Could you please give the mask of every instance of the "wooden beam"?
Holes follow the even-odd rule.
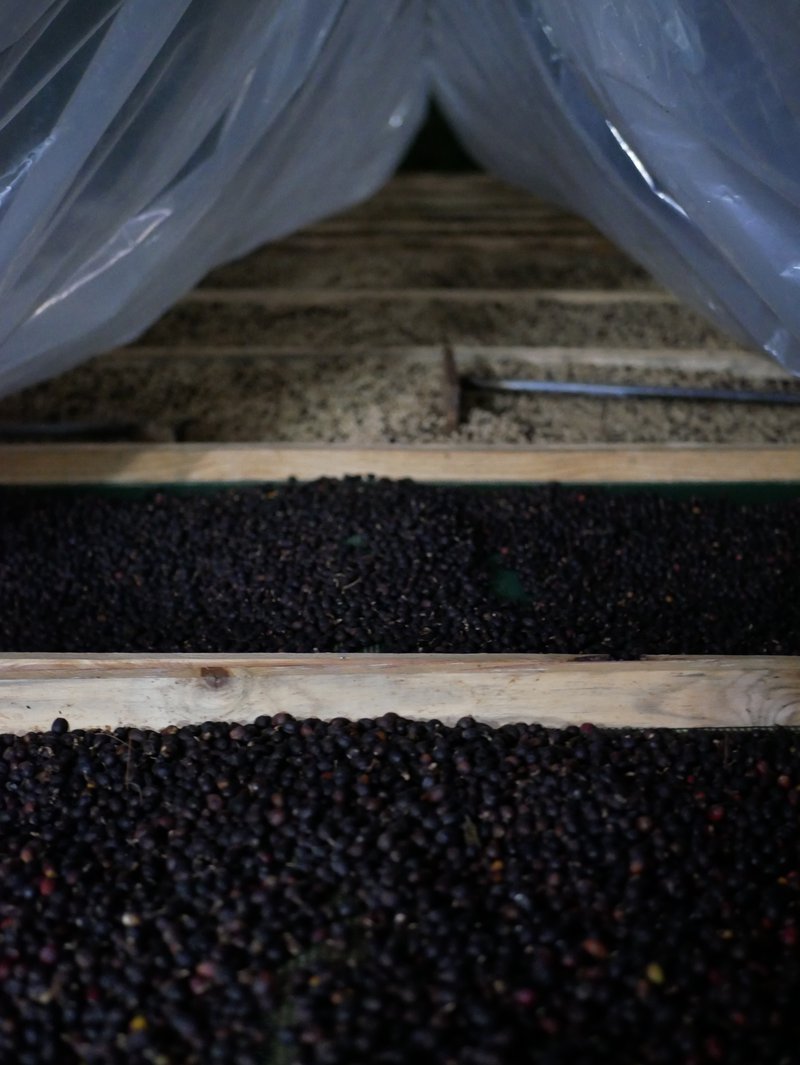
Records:
[[[673,304],[679,302],[673,295],[660,289],[634,289],[622,288],[605,290],[540,288],[532,289],[441,288],[330,288],[312,289],[275,287],[271,288],[228,288],[200,287],[191,291],[183,298],[182,303],[272,305],[335,305],[373,301],[412,302],[436,301],[447,303],[514,303],[546,302],[576,305],[655,304]]]
[[[374,234],[400,236],[422,236],[426,237],[456,235],[467,224],[474,235],[502,235],[517,236],[528,241],[564,236],[598,238],[597,232],[590,224],[573,216],[547,216],[532,212],[511,210],[500,215],[494,214],[485,215],[477,209],[466,217],[448,217],[444,214],[422,209],[405,218],[399,217],[386,205],[385,213],[332,219],[318,224],[312,229],[315,235],[334,235],[338,238],[362,237]]]
[[[800,386],[800,379],[792,375],[774,360],[758,352],[734,349],[624,348],[511,345],[488,345],[457,343],[450,345],[456,359],[513,360],[556,370],[569,367],[644,370],[654,369],[690,373],[711,373],[751,379],[785,380]],[[441,360],[443,346],[429,345],[376,347],[370,344],[332,347],[321,350],[313,346],[252,344],[232,345],[186,344],[179,347],[140,344],[116,349],[97,360],[186,359],[248,358],[253,359],[316,359],[320,361],[335,358],[379,358],[391,362],[405,359],[424,360],[437,363]]]
[[[267,444],[113,444],[17,445],[0,447],[0,485],[160,484],[282,481],[292,477],[302,480],[353,475],[410,478],[427,482],[506,483],[562,482],[567,483],[735,483],[800,481],[800,447],[744,446],[712,448],[690,445],[634,447],[619,444],[602,447],[504,448],[392,446],[368,448]]]
[[[461,249],[512,252],[516,249],[536,250],[537,256],[572,254],[582,252],[628,260],[624,252],[602,235],[590,230],[585,233],[564,233],[558,232],[531,234],[518,230],[503,230],[495,226],[483,227],[475,225],[442,228],[420,222],[416,229],[408,229],[398,232],[385,230],[378,226],[361,228],[351,233],[309,229],[285,238],[280,243],[281,248],[311,252],[328,250],[332,247],[341,248],[345,241],[355,255],[359,248],[382,249],[388,254],[399,248],[430,248],[434,243],[438,251],[457,250]]]
[[[335,358],[349,358],[355,360],[365,358],[380,358],[389,362],[407,359],[414,359],[438,363],[441,358],[443,347],[439,345],[391,345],[376,348],[373,344],[336,345],[322,349],[314,345],[226,344],[219,345],[209,344],[155,345],[136,344],[115,349],[108,353],[96,357],[95,362],[119,361],[150,359],[224,359],[228,358],[310,360],[324,361]],[[457,353],[460,349],[460,345],[453,345],[452,350]]]
[[[23,732],[47,729],[56,717],[66,717],[73,728],[135,726],[156,728],[209,721],[248,721],[261,714],[287,712],[301,718],[374,717],[392,711],[409,718],[436,719],[451,724],[467,714],[496,725],[511,722],[539,722],[553,727],[588,722],[607,727],[738,727],[800,724],[800,658],[762,657],[686,657],[627,662],[584,661],[566,656],[498,655],[119,655],[75,656],[52,654],[8,655],[0,655],[0,732]]]

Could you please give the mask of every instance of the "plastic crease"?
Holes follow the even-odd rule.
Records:
[[[0,394],[20,389],[135,337],[214,266],[369,196],[391,175],[423,120],[428,101],[435,95],[467,147],[484,166],[506,180],[583,214],[685,301],[746,344],[758,345],[800,374],[800,92],[800,9],[795,0],[606,0],[601,4],[565,0],[225,0],[0,0]]]

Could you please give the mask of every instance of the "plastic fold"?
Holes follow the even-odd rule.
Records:
[[[421,124],[429,100],[434,94],[466,147],[490,172],[587,217],[676,294],[744,344],[755,344],[800,374],[800,73],[795,47],[800,38],[800,9],[793,0],[609,0],[596,4],[570,0],[144,0],[0,0],[0,394],[12,392],[135,338],[212,267],[372,195],[392,174]]]

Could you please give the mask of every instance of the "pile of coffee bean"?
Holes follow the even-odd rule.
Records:
[[[5,491],[0,499],[0,649],[12,651],[313,652],[559,652],[634,657],[649,653],[796,654],[800,649],[800,499],[746,505],[722,498],[672,499],[644,490],[625,494],[551,486],[485,489],[352,479],[226,490],[190,495],[162,492],[141,497]]]
[[[707,1063],[793,1065],[800,1039],[800,738],[792,729],[714,732],[626,731],[510,725],[495,729],[466,718],[453,727],[388,715],[375,720],[298,721],[285,715],[164,730],[72,731],[59,719],[48,733],[0,738],[0,1060],[18,1065],[109,1063],[284,1065],[500,1065],[515,1061],[556,1065],[703,1065]]]

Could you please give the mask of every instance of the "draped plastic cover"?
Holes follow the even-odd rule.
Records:
[[[800,374],[800,203],[800,4],[793,0],[609,0],[456,0],[437,5],[435,31],[439,97],[468,147],[487,168],[550,199],[579,210],[685,300],[744,342],[754,342]]]
[[[419,60],[424,51],[425,5],[397,0],[41,0],[0,0],[0,227],[0,393],[13,391],[137,335],[214,265],[368,196],[389,177],[423,118],[428,90],[428,70]]]
[[[800,8],[794,0],[602,0],[174,0],[0,0],[0,393],[12,391],[134,337],[213,266],[369,195],[390,175],[420,124],[430,92],[435,92],[459,135],[479,161],[502,177],[583,213],[687,301],[744,341],[754,342],[800,373],[800,76]]]

